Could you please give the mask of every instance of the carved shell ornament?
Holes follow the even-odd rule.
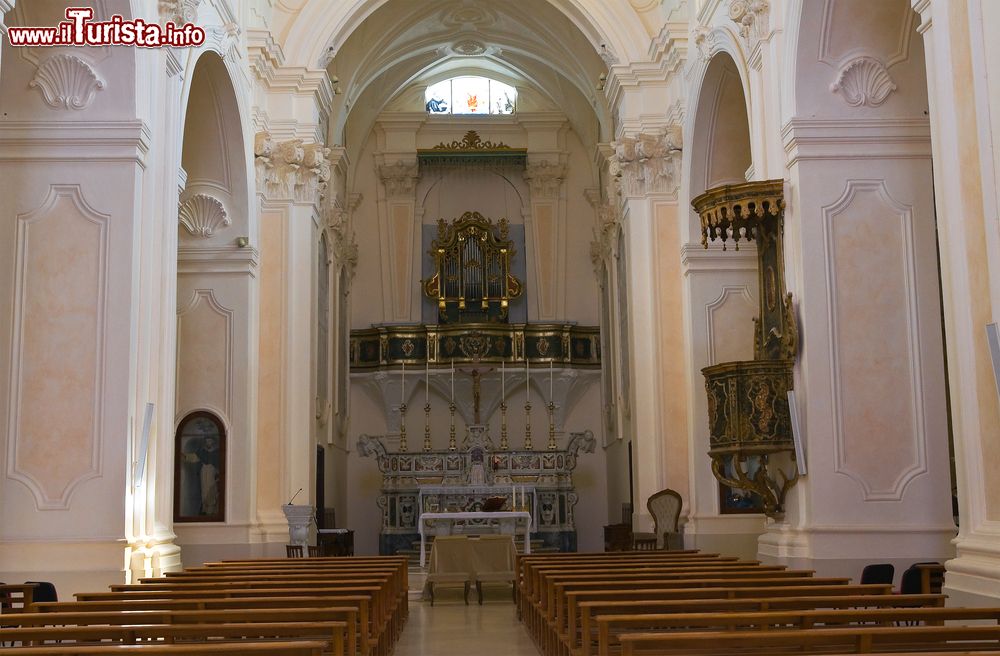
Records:
[[[53,108],[60,109],[82,110],[90,105],[97,91],[105,88],[105,82],[99,78],[91,66],[74,55],[60,54],[49,58],[40,65],[28,87],[40,89],[46,103]]]
[[[182,203],[179,212],[179,222],[192,236],[206,238],[210,237],[221,228],[232,224],[221,201],[207,194],[195,194]]]
[[[831,92],[840,93],[844,99],[850,106],[855,107],[863,105],[873,107],[881,106],[897,88],[884,65],[877,59],[866,56],[861,56],[850,61],[842,68],[837,78],[830,86]]]

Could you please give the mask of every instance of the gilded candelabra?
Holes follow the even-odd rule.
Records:
[[[549,433],[547,446],[548,450],[556,450],[557,448],[555,434],[554,411],[555,407],[554,402],[550,400],[547,406],[549,423]]]
[[[525,429],[524,450],[533,450],[533,446],[532,442],[530,417],[531,411],[531,404],[530,401],[525,403],[526,422]]]
[[[428,401],[424,406],[425,420],[423,447],[423,451],[428,452],[432,450],[430,427],[430,413],[431,407]]]
[[[450,422],[449,445],[448,449],[453,452],[458,450],[457,449],[455,419],[456,404],[452,400],[449,405],[450,415]]]
[[[501,415],[501,435],[499,447],[500,449],[505,451],[509,449],[509,445],[507,429],[507,422],[506,417],[507,405],[505,401],[502,401],[500,405]]]
[[[400,438],[399,451],[404,454],[408,450],[406,433],[405,418],[407,407],[405,403],[399,405],[400,413]]]

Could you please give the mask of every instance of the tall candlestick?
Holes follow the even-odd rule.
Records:
[[[502,361],[502,370],[501,374],[502,388],[502,395],[501,400],[504,401],[505,399],[505,363],[506,362]]]
[[[429,403],[429,361],[425,361],[425,404]]]
[[[530,402],[530,363],[526,358],[526,403]]]
[[[549,375],[550,381],[549,398],[550,404],[553,399],[553,362],[554,361],[550,360],[549,365],[550,372],[549,370],[550,377]]]
[[[401,375],[401,405],[405,403],[405,360],[402,364]]]
[[[453,404],[455,396],[454,391],[454,377],[455,373],[454,364],[454,359],[452,359],[451,364],[451,399]]]

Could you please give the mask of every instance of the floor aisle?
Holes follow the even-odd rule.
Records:
[[[490,585],[486,590],[482,607],[476,603],[474,587],[470,592],[470,606],[464,606],[460,589],[442,589],[437,592],[435,605],[411,597],[409,619],[392,656],[449,656],[453,655],[488,656],[535,656],[537,652],[528,634],[516,616],[516,611],[511,599],[509,586]],[[411,587],[416,578],[411,575]]]

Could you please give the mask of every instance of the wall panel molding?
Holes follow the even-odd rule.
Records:
[[[917,306],[912,207],[896,201],[889,193],[884,180],[848,180],[842,196],[835,202],[821,208],[827,279],[827,309],[831,327],[830,354],[834,434],[834,471],[847,476],[858,483],[865,501],[901,501],[909,483],[928,470],[922,389],[921,354]],[[857,248],[866,246],[875,250],[865,254],[880,259],[880,279],[868,278],[864,294],[868,299],[866,308],[855,304],[849,311],[842,307],[841,284],[837,274],[847,275],[851,267],[837,268],[838,257],[858,257]],[[865,393],[856,389],[863,382],[847,380],[855,372],[844,369],[853,356],[855,367],[860,361],[886,373],[886,380],[870,382],[884,390],[908,387],[896,401],[909,407],[897,409],[908,416],[887,417],[885,413],[893,413],[892,400],[882,395],[877,406],[870,404],[864,407]],[[882,316],[883,325],[863,325],[869,317],[861,312],[891,311],[890,303],[901,294],[900,317]],[[877,439],[882,457],[875,463],[863,453],[863,445]],[[890,333],[895,319],[904,323],[899,341]],[[837,223],[852,221],[851,231],[837,236]],[[886,420],[898,427],[895,445],[888,441],[892,436]],[[879,206],[880,214],[864,216],[865,211],[871,212],[872,200]],[[895,379],[887,372],[893,366],[905,370]],[[898,257],[897,271],[892,271],[894,239]],[[847,291],[851,298],[857,299],[859,290],[853,285]],[[887,231],[878,242],[872,240],[880,229]],[[889,221],[896,223],[891,229],[878,224]],[[865,416],[871,420],[859,423],[857,418]],[[875,353],[859,350],[874,347]]]
[[[33,495],[37,510],[67,510],[80,483],[102,476],[101,462],[104,416],[103,407],[106,378],[105,339],[109,252],[109,215],[101,213],[87,203],[79,185],[52,185],[40,207],[16,217],[15,283],[8,436],[7,477],[25,485]],[[56,401],[61,406],[58,412],[51,410]]]

